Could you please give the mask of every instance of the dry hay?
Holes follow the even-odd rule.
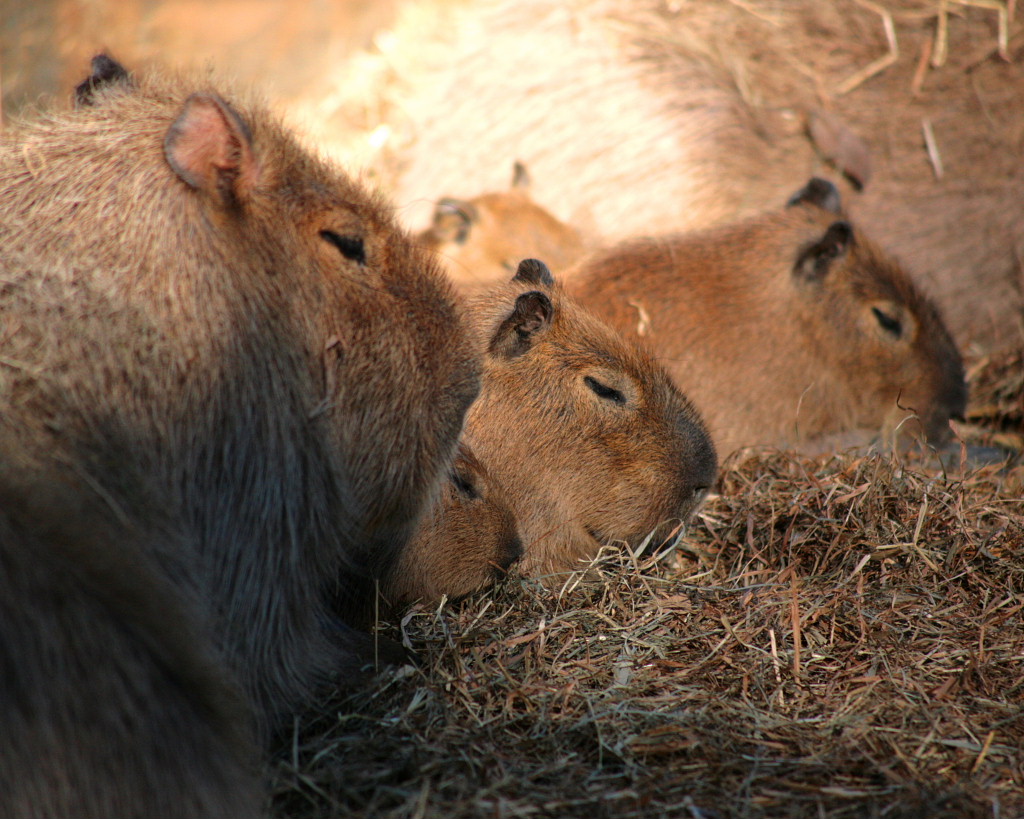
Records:
[[[377,689],[332,703],[302,724],[275,770],[275,812],[287,816],[472,817],[929,817],[1008,817],[1024,815],[1024,526],[1019,463],[940,469],[886,455],[843,455],[815,460],[766,451],[725,466],[719,488],[674,554],[651,559],[613,553],[553,591],[517,577],[497,589],[435,612],[415,609],[389,631],[417,649],[422,665],[382,675]],[[988,395],[1008,397],[1015,377],[1020,402],[1020,363],[1009,358],[978,372]]]

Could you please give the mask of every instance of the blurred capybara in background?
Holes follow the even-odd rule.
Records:
[[[246,714],[202,630],[174,588],[149,564],[145,551],[122,526],[112,533],[83,533],[77,521],[68,533],[52,520],[27,531],[0,512],[0,718],[4,736],[0,759],[0,815],[7,817],[202,817],[226,819],[261,816],[262,799]]]
[[[0,356],[0,485],[19,502],[6,509],[20,527],[63,513],[41,486],[58,486],[82,508],[94,508],[110,526],[138,529],[135,539],[182,594],[203,604],[202,619],[253,703],[263,738],[311,699],[321,684],[351,675],[370,636],[337,624],[331,612],[340,587],[343,613],[362,611],[375,592],[374,580],[393,563],[450,466],[466,409],[479,390],[480,357],[450,286],[432,259],[395,225],[390,207],[346,176],[305,152],[258,103],[216,90],[206,81],[155,74],[132,78],[100,68],[101,79],[80,91],[78,110],[49,114],[5,133],[0,142]],[[155,509],[171,529],[166,535],[153,519]]]
[[[501,576],[523,554],[515,520],[503,490],[474,455],[472,449],[464,442],[460,446],[448,481],[434,505],[424,516],[384,588],[384,598],[395,605],[417,601],[436,602],[444,596],[454,600],[483,588]]]
[[[512,185],[505,191],[485,193],[468,200],[444,197],[436,204],[431,226],[417,237],[420,242],[438,253],[439,259],[455,282],[465,290],[480,289],[506,280],[524,258],[538,258],[559,273],[583,256],[588,244],[581,231],[560,221],[533,201],[529,193],[530,180],[525,166],[517,162],[514,166]]]
[[[961,357],[934,305],[922,295],[903,269],[844,217],[835,186],[814,178],[783,208],[709,231],[630,240],[588,257],[567,275],[568,289],[584,305],[628,337],[644,340],[705,418],[719,452],[725,455],[744,445],[800,443],[816,436],[856,429],[925,433],[930,442],[941,443],[950,436],[949,419],[963,417],[967,394]]]
[[[604,543],[624,541],[635,547],[664,522],[685,522],[712,486],[717,468],[716,453],[699,414],[658,365],[641,348],[628,342],[565,295],[542,262],[530,259],[521,262],[512,280],[472,300],[471,311],[486,348],[481,395],[467,414],[467,433],[477,456],[504,489],[524,542],[523,573],[536,576],[573,569],[579,560],[593,557]]]
[[[1020,192],[1024,187],[1020,133],[1024,127],[1024,60],[1020,59],[1020,17],[1011,26],[1007,62],[998,55],[997,9],[900,0],[877,4],[890,18],[860,0],[725,3],[714,0],[592,0],[564,5],[544,0],[436,0],[405,5],[376,59],[378,103],[365,131],[390,134],[375,159],[389,181],[402,214],[416,230],[427,225],[433,195],[457,187],[465,196],[505,187],[503,162],[519,158],[531,169],[534,196],[563,221],[591,226],[604,241],[724,224],[769,209],[794,181],[841,171],[866,187],[848,202],[851,216],[883,246],[897,253],[931,291],[961,345],[1021,344],[1024,236]],[[351,115],[367,110],[362,90]]]

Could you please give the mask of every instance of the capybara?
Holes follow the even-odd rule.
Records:
[[[122,526],[112,534],[84,533],[77,520],[64,532],[59,517],[27,531],[0,512],[0,718],[4,736],[0,759],[0,815],[14,819],[38,817],[201,817],[227,819],[261,816],[262,796],[246,714],[203,632],[176,591],[149,562],[144,550]]]
[[[435,602],[444,597],[458,599],[482,588],[502,576],[513,563],[521,557],[523,551],[515,520],[502,488],[478,460],[469,445],[462,442],[447,482],[438,499],[421,521],[384,588],[384,599],[393,604],[404,604],[416,601]]]
[[[264,741],[326,683],[350,678],[370,637],[350,627],[371,604],[378,578],[395,560],[450,466],[467,408],[479,390],[480,356],[462,309],[437,263],[397,226],[387,203],[307,151],[260,105],[245,94],[216,90],[208,80],[154,72],[130,78],[102,63],[73,111],[51,113],[4,133],[0,146],[0,483],[21,500],[6,510],[24,526],[57,514],[46,485],[61,486],[80,508],[94,508],[109,525],[137,529],[134,539],[178,590],[203,605],[202,619],[253,705]]]
[[[427,225],[433,195],[456,187],[467,196],[505,186],[503,163],[519,158],[532,170],[534,196],[562,220],[592,227],[604,241],[726,224],[771,208],[793,181],[831,174],[847,196],[857,185],[842,182],[847,175],[865,190],[847,199],[851,214],[881,245],[897,253],[934,296],[962,347],[976,341],[981,349],[1020,343],[1024,308],[1021,132],[1024,127],[1024,62],[1016,36],[1000,56],[996,10],[969,3],[950,4],[895,0],[874,4],[857,0],[766,2],[592,0],[563,4],[542,0],[430,0],[403,6],[384,47],[359,65],[375,79],[373,108],[365,105],[365,87],[349,107],[353,117],[371,109],[365,132],[384,136],[372,160],[391,187],[406,222],[417,230]],[[871,153],[865,164],[858,142]]]
[[[467,434],[477,456],[504,489],[524,543],[523,574],[542,576],[575,568],[579,560],[593,557],[602,545],[621,540],[635,547],[663,523],[685,523],[715,480],[717,465],[714,447],[699,414],[650,356],[581,308],[563,292],[542,262],[527,258],[510,281],[472,300],[469,307],[486,348],[481,393],[467,415]]]
[[[950,435],[949,420],[963,416],[967,396],[961,357],[934,305],[924,297],[904,270],[844,216],[835,186],[814,178],[782,208],[708,231],[630,240],[587,257],[567,278],[575,298],[629,338],[644,340],[705,418],[719,452],[727,454],[744,445],[800,443],[817,436],[861,428],[926,434],[929,441],[941,443]]]
[[[588,243],[581,231],[557,219],[533,200],[529,193],[530,179],[525,166],[517,162],[514,166],[512,186],[505,191],[485,193],[468,200],[444,197],[436,205],[431,226],[418,236],[419,241],[436,252],[452,279],[465,290],[479,289],[505,281],[523,258],[540,258],[558,274],[584,255]]]

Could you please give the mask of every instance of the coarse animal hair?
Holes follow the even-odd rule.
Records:
[[[76,110],[49,112],[0,136],[0,356],[0,483],[18,503],[6,508],[27,530],[54,513],[49,484],[110,524],[139,530],[136,542],[174,587],[203,608],[197,616],[252,702],[264,741],[327,684],[354,679],[372,639],[361,630],[378,578],[394,561],[447,473],[467,408],[479,390],[479,355],[457,299],[435,263],[396,224],[386,201],[308,152],[252,97],[196,77],[153,72],[131,77],[106,70]],[[173,528],[171,540],[152,530],[153,509]]]
[[[714,448],[699,414],[650,356],[577,305],[561,288],[541,261],[526,259],[509,282],[471,300],[471,312],[486,346],[482,392],[467,414],[467,433],[478,457],[504,489],[519,526],[525,552],[521,567],[524,574],[541,575],[570,570],[611,541],[622,541],[636,548],[660,524],[682,525],[695,510],[715,480],[717,464]]]
[[[703,413],[719,451],[727,454],[742,446],[803,444],[818,436],[861,428],[874,432],[924,433],[931,442],[943,443],[950,435],[949,420],[963,417],[967,394],[961,357],[937,309],[902,268],[841,213],[837,189],[823,180],[813,179],[782,208],[729,225],[700,232],[633,239],[590,255],[566,276],[569,288],[579,301],[629,337],[644,341]]]

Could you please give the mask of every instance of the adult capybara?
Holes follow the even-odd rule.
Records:
[[[0,759],[0,815],[14,819],[37,817],[253,817],[261,815],[262,799],[244,713],[192,611],[149,561],[145,551],[122,526],[112,534],[95,530],[85,535],[77,520],[64,532],[59,516],[27,531],[0,512],[0,715],[4,736]]]
[[[794,0],[785,3],[639,0],[583,0],[565,5],[543,0],[435,0],[405,5],[380,50],[358,64],[374,80],[374,106],[367,106],[365,87],[345,112],[357,117],[372,112],[364,130],[387,138],[362,143],[381,146],[374,158],[410,225],[420,230],[429,221],[431,196],[454,187],[468,196],[505,186],[503,163],[519,158],[531,169],[537,199],[568,223],[590,225],[608,243],[639,235],[701,229],[765,211],[797,180],[841,172],[865,187],[847,202],[859,224],[922,276],[961,344],[1021,344],[1024,234],[1019,191],[1024,187],[1020,133],[1024,127],[1024,65],[1013,23],[1001,57],[998,21],[1006,12],[976,4]]]
[[[109,525],[138,529],[136,541],[180,592],[202,603],[204,623],[255,707],[263,738],[308,701],[321,683],[350,676],[369,637],[334,621],[334,605],[353,621],[375,594],[374,580],[393,563],[448,469],[467,408],[479,389],[479,355],[449,284],[430,257],[396,226],[386,202],[301,148],[273,117],[248,96],[216,90],[205,80],[154,73],[132,78],[101,65],[97,81],[80,88],[78,110],[49,114],[4,134],[0,146],[0,482],[21,500],[7,511],[27,524],[57,514],[45,486],[59,486],[83,508],[94,508]]]
[[[445,197],[439,200],[435,208],[431,226],[416,237],[423,245],[435,251],[450,276],[462,289],[471,290],[493,285],[508,278],[523,258],[539,258],[556,271],[563,271],[584,254],[589,244],[581,231],[560,221],[534,201],[529,193],[530,179],[525,167],[517,162],[514,167],[512,186],[505,191],[485,193],[468,200]]]
[[[603,544],[622,540],[636,547],[661,523],[686,521],[713,484],[717,467],[715,451],[700,416],[663,370],[639,346],[629,343],[566,296],[542,262],[523,260],[510,281],[471,301],[471,311],[486,349],[481,394],[467,415],[467,433],[476,454],[504,489],[524,543],[523,572],[534,576],[572,569],[580,559],[592,558]]]
[[[782,208],[710,231],[631,240],[587,257],[568,277],[571,292],[586,306],[629,337],[643,339],[705,417],[719,451],[726,454],[744,445],[798,443],[817,436],[858,428],[923,433],[939,444],[949,436],[949,420],[963,416],[967,396],[961,357],[934,305],[922,295],[906,272],[842,214],[837,189],[825,180],[813,179]]]
[[[436,602],[442,598],[457,599],[480,589],[502,576],[523,553],[515,519],[502,490],[465,441],[460,447],[447,483],[438,499],[421,521],[384,588],[384,598],[395,605],[417,601]]]

